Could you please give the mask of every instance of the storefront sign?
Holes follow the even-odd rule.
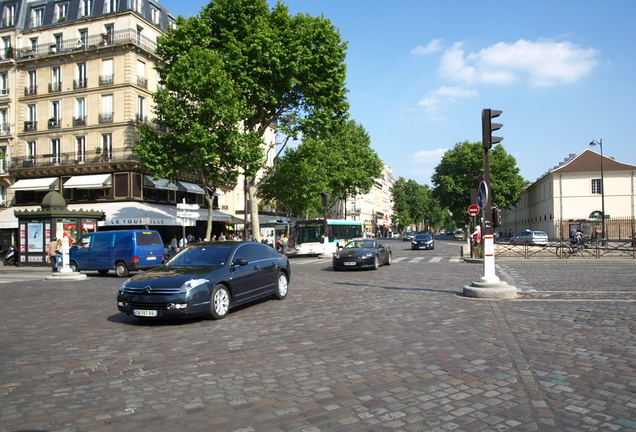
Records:
[[[181,225],[174,219],[147,218],[125,218],[123,219],[112,219],[104,221],[103,225],[108,226],[115,226],[138,225],[150,225],[154,226],[159,225]]]

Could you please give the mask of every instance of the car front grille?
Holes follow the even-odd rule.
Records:
[[[173,287],[160,288],[142,287],[131,287],[125,286],[122,292],[126,294],[139,295],[171,295],[179,293],[180,287],[175,288]]]

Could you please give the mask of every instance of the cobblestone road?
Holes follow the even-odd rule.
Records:
[[[121,279],[93,276],[78,282],[30,281],[0,284],[0,325],[0,431],[382,431],[636,431],[636,267],[631,261],[624,264],[565,265],[500,263],[496,274],[520,290],[518,299],[499,302],[461,297],[463,286],[481,277],[481,265],[445,262],[384,266],[377,271],[333,272],[326,263],[294,266],[289,297],[283,301],[263,301],[235,310],[222,321],[141,322],[116,312],[115,297]]]

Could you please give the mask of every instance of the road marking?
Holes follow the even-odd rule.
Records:
[[[403,256],[404,257],[400,257],[392,259],[392,261],[393,263],[402,261],[407,259],[407,257]]]
[[[526,302],[526,301],[533,302],[592,302],[636,302],[636,299],[578,299],[511,299],[512,301],[521,302],[521,301]]]
[[[321,262],[328,263],[329,261],[330,260],[322,259],[315,259],[311,260],[306,260],[296,261],[295,264],[300,264],[300,265],[304,264],[308,264],[312,263]]]
[[[451,257],[449,261],[452,262],[463,262],[463,257]]]
[[[418,257],[414,258],[407,262],[412,263],[416,263],[424,259],[424,257]]]
[[[442,259],[442,257],[440,256],[436,257],[434,257],[428,262],[440,262]]]

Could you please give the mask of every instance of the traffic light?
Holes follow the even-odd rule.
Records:
[[[492,136],[492,132],[499,129],[504,125],[497,123],[492,123],[491,120],[501,115],[503,111],[499,110],[487,109],[482,109],[482,142],[485,149],[490,149],[492,145],[498,143],[504,139],[501,137],[496,137]]]
[[[492,226],[495,227],[499,227],[501,224],[501,211],[497,207],[493,207],[492,210]]]

